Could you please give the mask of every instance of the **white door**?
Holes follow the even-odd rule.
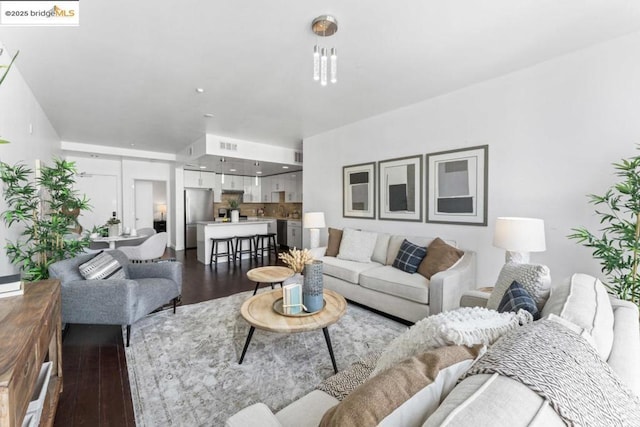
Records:
[[[153,183],[150,181],[135,180],[134,184],[135,186],[135,229],[147,228],[148,227],[153,227],[153,220],[154,216],[153,207]]]

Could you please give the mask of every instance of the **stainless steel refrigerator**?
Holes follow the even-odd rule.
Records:
[[[213,206],[214,200],[214,194],[212,190],[206,189],[185,189],[184,201],[185,203],[185,237],[186,249],[197,248],[197,221],[214,221],[214,210]]]

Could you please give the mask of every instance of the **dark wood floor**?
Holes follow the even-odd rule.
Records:
[[[88,426],[135,426],[122,334],[120,326],[86,325],[70,325],[63,341],[63,391],[58,408],[54,426],[59,427]],[[252,289],[255,285],[246,278],[246,271],[258,265],[253,261],[245,260],[235,268],[228,268],[226,264],[221,264],[216,271],[197,262],[195,249],[165,255],[175,257],[184,264],[182,303],[189,304],[217,298]]]

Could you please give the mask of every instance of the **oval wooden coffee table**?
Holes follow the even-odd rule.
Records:
[[[255,295],[261,283],[270,284],[273,290],[275,284],[279,283],[282,287],[282,283],[287,279],[293,276],[296,273],[291,269],[286,267],[276,266],[266,266],[252,269],[247,272],[247,277],[252,281],[256,282],[256,286],[253,295]]]
[[[274,311],[273,305],[276,300],[282,297],[282,290],[277,290],[256,295],[244,302],[241,308],[241,315],[251,326],[238,364],[242,364],[253,334],[256,328],[268,331],[282,333],[291,333],[304,332],[322,329],[328,348],[334,370],[337,374],[337,367],[328,330],[328,326],[335,323],[345,314],[347,305],[344,297],[334,291],[325,289],[324,293],[325,307],[317,313],[304,316],[285,316]]]

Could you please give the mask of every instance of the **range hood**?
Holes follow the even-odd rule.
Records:
[[[223,189],[221,192],[223,202],[224,201],[226,201],[230,199],[234,199],[238,201],[239,203],[243,203],[243,199],[244,191],[242,190],[235,190]]]

